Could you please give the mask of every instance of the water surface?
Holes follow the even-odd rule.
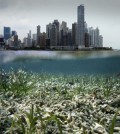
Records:
[[[69,51],[70,52],[66,51],[0,51],[0,69],[4,69],[4,70],[8,71],[12,68],[15,70],[20,69],[20,68],[25,70],[26,71],[30,71],[38,73],[44,72],[48,73],[59,74],[59,73],[66,74],[110,74],[119,73],[120,71],[120,51],[118,50],[114,51]]]

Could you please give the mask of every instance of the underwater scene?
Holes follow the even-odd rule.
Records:
[[[0,51],[0,134],[120,134],[120,50],[114,50],[112,51]]]

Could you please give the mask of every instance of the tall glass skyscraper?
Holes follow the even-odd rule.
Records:
[[[77,17],[78,29],[77,27],[78,31],[77,34],[78,38],[77,36],[77,42],[78,48],[82,48],[86,46],[85,45],[84,40],[85,40],[84,35],[84,5],[80,5],[79,7],[78,5],[77,13]]]
[[[7,40],[11,37],[11,28],[9,27],[4,27],[4,39]]]
[[[40,28],[41,28],[39,24],[37,27],[37,45],[40,46]]]
[[[55,24],[52,24],[52,26],[50,32],[50,45],[54,47],[57,46],[57,29]]]

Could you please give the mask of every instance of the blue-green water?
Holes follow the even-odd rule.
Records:
[[[88,51],[82,52],[84,51],[77,52],[49,51],[0,51],[0,69],[5,69],[3,70],[8,71],[12,68],[15,70],[19,69],[23,69],[26,71],[30,71],[39,73],[43,72],[57,74],[61,73],[64,74],[110,74],[119,73],[120,71],[120,51],[93,51],[95,52]]]

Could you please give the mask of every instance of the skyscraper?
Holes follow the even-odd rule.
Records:
[[[94,31],[93,27],[89,27],[88,29],[89,35],[89,47],[94,47],[95,46],[94,41]]]
[[[14,35],[14,48],[18,48],[18,35]]]
[[[78,38],[77,36],[77,42],[78,48],[82,48],[85,47],[84,40],[84,5],[80,5],[79,7],[78,5],[77,13],[77,17],[78,29],[77,27],[78,31],[77,34]]]
[[[32,45],[34,47],[36,47],[37,43],[37,34],[33,34]]]
[[[56,26],[57,32],[57,45],[59,46],[60,43],[59,38],[59,26],[60,28],[59,21],[58,20],[54,20],[53,24],[57,25]]]
[[[60,27],[60,35],[59,33],[60,37],[59,35],[60,41],[60,46],[66,46],[67,44],[67,38],[66,40],[68,28],[67,27],[67,23],[64,21],[62,21],[62,23]]]
[[[50,32],[50,46],[55,47],[56,47],[57,43],[57,29],[55,24],[52,24],[52,26]]]
[[[99,47],[103,47],[103,36],[101,35],[99,35]]]
[[[4,39],[7,40],[11,37],[11,28],[9,27],[4,27]]]
[[[94,31],[94,41],[95,47],[99,47],[99,31],[98,26]]]
[[[12,31],[12,36],[18,35],[17,34],[17,32],[16,31]]]
[[[42,34],[41,32],[40,39],[40,47],[41,49],[45,49],[46,47],[46,33],[44,31]]]
[[[67,46],[72,46],[72,30],[70,28],[67,33]]]
[[[46,33],[47,39],[50,39],[50,32],[52,25],[50,22],[47,26],[46,24]]]
[[[38,25],[37,28],[37,45],[40,46],[40,25]]]
[[[27,36],[28,42],[28,47],[31,47],[32,45],[31,32],[31,30],[29,30],[28,37]]]
[[[72,26],[72,43],[74,47],[75,47],[77,43],[76,42],[77,29],[77,23],[73,23]]]

